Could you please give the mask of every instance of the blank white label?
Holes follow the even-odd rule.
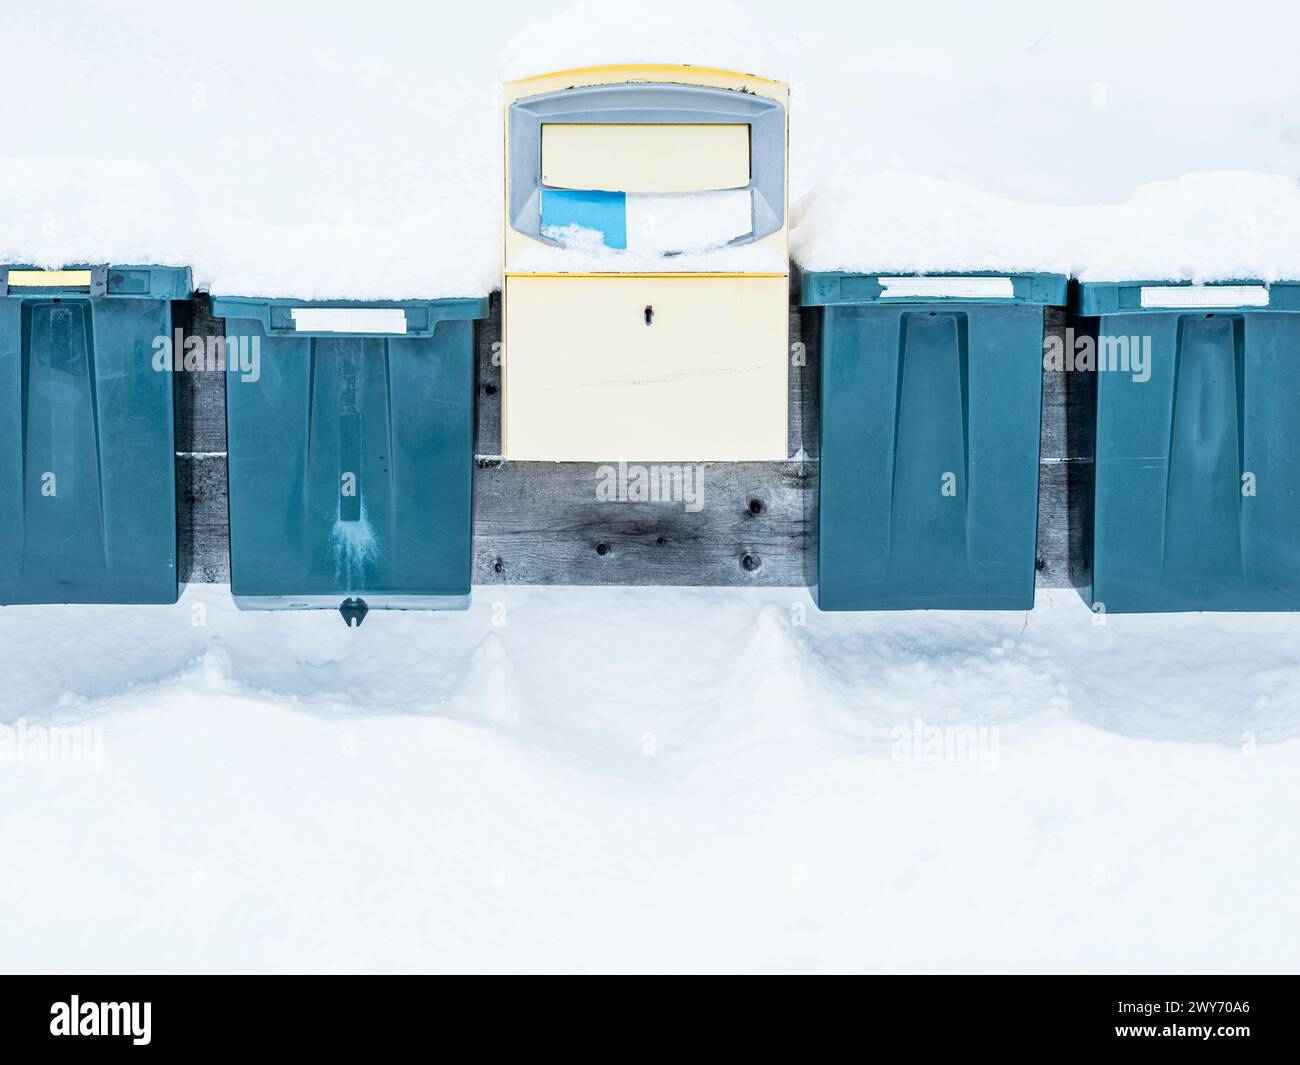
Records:
[[[883,290],[880,298],[947,298],[980,299],[1013,298],[1015,293],[1010,277],[912,277],[890,278],[879,278]]]
[[[405,335],[407,331],[406,311],[399,309],[382,308],[362,309],[338,308],[293,308],[292,315],[296,330],[303,332],[319,332],[393,334]]]
[[[1269,290],[1263,286],[1165,286],[1161,287],[1142,287],[1141,292],[1141,307],[1148,308],[1231,307],[1243,306],[1264,307],[1269,305],[1270,299]]]

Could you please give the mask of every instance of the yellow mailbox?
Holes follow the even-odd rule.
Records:
[[[640,65],[593,68],[528,78],[505,85],[506,208],[504,262],[503,452],[508,459],[551,461],[714,461],[787,459],[788,249],[788,88],[782,83],[749,75],[689,66]]]

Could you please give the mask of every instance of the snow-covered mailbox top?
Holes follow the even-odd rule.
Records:
[[[507,82],[504,90],[506,143],[504,449],[507,457],[553,461],[634,460],[716,461],[786,459],[788,238],[788,88],[781,82],[753,75],[685,65],[641,64],[584,68]]]
[[[755,242],[775,235],[783,245],[786,221],[786,125],[785,86],[765,81],[765,96],[746,85],[738,89],[676,80],[616,80],[540,92],[530,82],[514,83],[508,115],[508,227],[515,233],[553,246],[580,242],[583,235],[607,248],[670,254]],[[644,77],[720,80],[690,68],[644,72]],[[592,77],[626,78],[635,73],[624,68],[587,72]]]

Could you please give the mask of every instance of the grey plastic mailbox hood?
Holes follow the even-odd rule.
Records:
[[[518,100],[510,106],[508,125],[509,157],[509,214],[513,229],[549,245],[557,243],[541,235],[541,136],[544,123],[592,124],[748,124],[751,131],[752,232],[732,243],[750,243],[778,230],[784,225],[786,124],[784,107],[780,102],[736,90],[668,83],[622,83],[568,89]]]

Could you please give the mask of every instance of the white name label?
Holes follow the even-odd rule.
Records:
[[[1270,301],[1269,290],[1264,286],[1163,286],[1159,287],[1142,287],[1141,292],[1141,307],[1148,308],[1233,307],[1241,306],[1266,307]]]
[[[293,308],[292,315],[296,330],[304,332],[366,333],[406,335],[407,330],[406,314],[403,309]]]
[[[1011,277],[912,277],[890,278],[881,277],[880,282],[883,289],[881,298],[947,298],[980,299],[1013,298],[1014,292]]]

